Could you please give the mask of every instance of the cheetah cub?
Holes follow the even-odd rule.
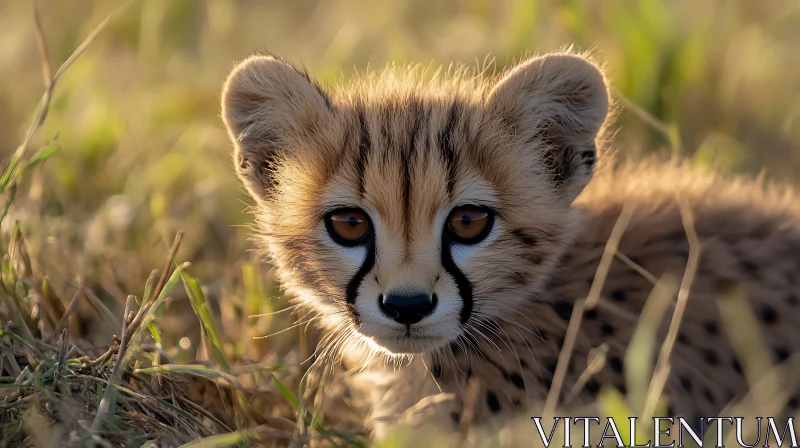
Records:
[[[303,71],[271,56],[253,56],[235,67],[224,86],[221,113],[234,144],[236,172],[256,203],[259,238],[284,287],[304,309],[317,313],[334,349],[372,366],[351,382],[372,391],[374,421],[392,420],[428,395],[444,392],[453,397],[436,410],[437,424],[457,425],[467,412],[476,424],[527,412],[546,400],[554,378],[564,374],[557,401],[560,406],[592,405],[600,388],[610,386],[630,395],[626,351],[654,286],[662,278],[672,301],[651,327],[657,344],[652,360],[635,360],[653,366],[677,304],[686,305],[669,359],[670,373],[663,390],[669,416],[714,417],[733,401],[741,400],[772,364],[790,365],[800,344],[800,207],[792,192],[697,171],[677,162],[609,163],[595,169],[609,110],[608,84],[601,70],[585,55],[559,53],[528,58],[496,77],[475,76],[462,69],[428,76],[409,68],[391,68],[367,74],[347,85],[324,90]],[[610,262],[596,305],[585,309],[568,358],[556,369],[574,307],[587,297],[614,225],[623,214],[629,218]],[[782,374],[769,403],[785,411],[797,405],[791,374]],[[682,303],[677,286],[686,271],[695,276]],[[755,341],[764,347],[750,363],[736,347],[751,347]],[[590,364],[591,354],[601,353],[605,362]]]

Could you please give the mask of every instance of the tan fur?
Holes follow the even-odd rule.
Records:
[[[618,250],[654,277],[683,275],[689,250],[677,198],[692,211],[703,252],[674,355],[667,391],[674,414],[711,417],[747,389],[716,309],[719,292],[741,284],[763,325],[762,334],[778,362],[795,352],[800,344],[800,320],[795,312],[800,303],[800,206],[793,194],[738,180],[729,180],[676,163],[607,164],[590,183],[608,109],[607,83],[595,64],[580,54],[553,54],[527,59],[498,77],[484,78],[462,69],[425,80],[415,69],[387,69],[326,93],[293,67],[269,56],[252,57],[235,68],[223,92],[223,117],[236,145],[236,170],[256,200],[261,242],[285,287],[306,310],[316,312],[330,335],[321,354],[339,351],[371,368],[353,381],[370,394],[375,418],[393,418],[438,391],[454,394],[434,421],[460,421],[469,379],[480,380],[477,421],[514,413],[546,399],[574,302],[586,297],[608,237],[624,203],[636,209]],[[602,383],[623,389],[624,352],[653,285],[648,277],[616,258],[611,266],[598,307],[584,316],[566,379],[564,399],[578,404],[590,402]],[[443,221],[455,205],[487,205],[499,211],[491,234],[477,246],[444,248]],[[375,310],[377,298],[389,291],[424,290],[440,297],[435,313],[411,327],[399,327]],[[362,208],[371,218],[375,233],[373,245],[344,250],[330,239],[323,224],[325,213],[341,206]],[[574,395],[568,393],[586,367],[588,353],[605,342],[608,348],[606,366]],[[463,284],[445,263],[449,258],[468,281],[472,307],[468,315]],[[407,367],[381,366],[383,360],[413,359]],[[357,276],[354,292],[347,289]]]

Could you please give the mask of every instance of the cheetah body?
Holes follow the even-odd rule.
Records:
[[[635,362],[653,369],[672,320],[681,282],[694,272],[677,336],[670,358],[671,373],[664,387],[661,415],[695,419],[741,413],[743,408],[758,415],[782,415],[800,408],[796,374],[800,361],[794,356],[800,349],[797,329],[800,324],[800,210],[793,193],[751,182],[727,179],[674,162],[626,163],[598,174],[574,205],[582,211],[582,227],[547,286],[545,300],[520,309],[521,314],[497,326],[489,339],[475,342],[479,349],[454,351],[451,357],[428,358],[401,369],[379,366],[364,387],[382,386],[371,392],[377,421],[404,414],[425,398],[442,393],[456,397],[438,408],[438,420],[425,416],[426,423],[458,426],[462,419],[469,382],[474,379],[480,387],[472,405],[475,421],[502,421],[513,415],[540,416],[551,387],[575,305],[590,296],[604,252],[625,204],[632,213],[609,266],[596,307],[584,308],[559,398],[568,413],[555,415],[601,415],[595,404],[601,388],[612,387],[623,394],[631,393],[626,362]],[[651,322],[640,322],[646,302],[666,299],[652,343],[656,350],[650,360],[641,360],[627,350],[638,325],[650,328]],[[759,405],[755,384],[779,370],[774,399]],[[628,405],[641,412],[645,400],[639,395],[631,395],[641,400]],[[661,298],[653,295],[659,280],[664,281]],[[696,234],[693,250],[687,230],[687,223]],[[695,249],[698,259],[694,270],[688,259]],[[594,368],[589,364],[596,354],[603,359]],[[754,345],[740,345],[754,335]]]
[[[273,57],[258,56],[241,63],[226,82],[222,114],[236,147],[235,161],[238,174],[255,200],[260,239],[282,282],[305,310],[316,311],[329,334],[320,350],[322,363],[334,352],[344,352],[349,362],[371,367],[350,380],[354,389],[366,392],[375,422],[387,422],[423,405],[427,397],[447,395],[424,421],[457,426],[465,421],[486,422],[538,409],[556,389],[558,406],[589,406],[606,385],[640,399],[647,387],[629,380],[634,369],[654,365],[678,304],[685,300],[664,390],[670,416],[715,416],[732,401],[743,398],[755,380],[768,374],[767,363],[791,361],[800,344],[800,205],[791,191],[702,172],[677,162],[621,163],[602,153],[608,110],[607,83],[598,67],[582,55],[556,54],[527,59],[496,78],[483,78],[458,71],[425,80],[414,70],[388,69],[326,92],[304,73]],[[395,323],[381,301],[388,295],[411,292],[438,297],[434,310],[423,318]],[[493,228],[478,242],[461,243],[452,234],[451,211],[467,206],[493,214]],[[339,212],[368,228],[367,239],[341,244],[328,221]],[[640,359],[627,350],[635,332],[652,339],[651,359]],[[629,216],[614,253],[603,254],[622,215]],[[764,344],[753,362],[741,359],[756,341]],[[581,318],[572,345],[567,337],[570,319]],[[588,298],[594,302],[577,314],[574,307]],[[552,381],[563,369],[563,383],[558,388]],[[384,435],[385,425],[375,423],[375,435]],[[645,309],[655,320],[639,323]],[[564,345],[571,349],[557,368]],[[641,412],[641,399],[630,406]],[[775,400],[794,403],[789,395]]]

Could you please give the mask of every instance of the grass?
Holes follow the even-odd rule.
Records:
[[[9,373],[13,376],[0,376],[0,384],[4,390],[0,421],[3,425],[2,446],[60,446],[66,442],[71,446],[222,446],[264,442],[265,438],[285,440],[298,439],[293,435],[294,421],[276,416],[276,406],[266,410],[251,407],[253,397],[260,394],[274,395],[274,391],[261,389],[260,377],[271,377],[284,399],[296,409],[299,401],[274,374],[283,367],[256,365],[236,369],[228,360],[213,313],[198,281],[185,271],[191,263],[174,264],[184,236],[183,230],[178,232],[157,283],[146,282],[141,299],[129,294],[120,320],[100,300],[93,303],[114,324],[121,322],[120,337],[114,336],[107,351],[95,358],[81,352],[67,325],[82,294],[91,299],[83,285],[78,284],[75,296],[66,308],[54,294],[47,279],[33,268],[18,222],[13,228],[10,243],[2,248],[3,262],[0,342],[3,347],[0,374]],[[53,92],[60,78],[80,56],[112,19],[109,14],[51,77],[43,29],[36,8],[34,12],[37,41],[44,68],[46,89],[24,140],[8,161],[0,179],[0,192],[7,200],[0,222],[5,219],[14,201],[20,177],[28,173],[55,153],[57,146],[49,142],[29,157],[30,142],[47,117]],[[180,282],[183,286],[201,328],[202,344],[211,362],[187,364],[172,363],[164,351],[161,332],[155,322],[171,298],[169,294]],[[335,445],[334,436],[355,442],[355,435],[329,432],[317,423],[318,434],[307,437],[324,436]],[[198,389],[216,391],[197,398]],[[248,376],[250,387],[239,379]]]
[[[548,50],[572,43],[595,50],[607,64],[622,111],[616,142],[624,156],[639,157],[650,152],[673,152],[724,171],[757,174],[794,184],[800,171],[799,80],[800,5],[792,1],[704,3],[685,0],[632,0],[543,2],[472,0],[381,2],[299,0],[292,2],[244,2],[229,0],[138,0],[119,11],[116,0],[95,0],[78,7],[56,0],[0,4],[0,143],[0,215],[2,271],[0,294],[0,446],[138,446],[365,445],[362,414],[332,380],[325,403],[311,400],[318,385],[301,381],[319,335],[298,324],[267,267],[250,249],[246,200],[230,169],[229,144],[218,116],[219,88],[233,61],[265,48],[306,65],[325,84],[350,77],[354,70],[394,61],[438,64],[495,57],[498,70],[526,51]],[[598,404],[610,415],[659,411],[662,406],[652,377],[670,366],[626,362],[629,395],[605,389]],[[441,443],[512,446],[535,436],[527,417],[494,431],[477,433],[467,426],[454,440],[433,430],[396,431],[381,447]],[[659,350],[647,323],[664,319],[664,298],[683,289],[679,279],[652,279],[655,293],[627,356],[634,359]],[[735,329],[749,324],[733,299],[729,316]],[[754,381],[753,387],[780,402],[788,393]],[[766,364],[758,360],[742,363],[748,377],[757,378]],[[742,337],[743,359],[758,341]],[[608,249],[621,262],[634,263]]]

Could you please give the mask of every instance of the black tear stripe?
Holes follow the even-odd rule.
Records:
[[[447,170],[447,188],[449,196],[452,200],[455,181],[457,166],[457,158],[453,146],[453,134],[458,118],[460,104],[454,100],[449,111],[447,119],[438,137],[438,145],[442,154]]]
[[[360,135],[360,139],[356,163],[356,173],[358,185],[358,193],[359,197],[363,197],[365,189],[365,178],[364,174],[368,160],[368,157],[371,150],[371,138],[365,116],[364,111],[359,107],[357,111],[359,123]]]
[[[354,305],[358,294],[358,290],[365,276],[371,271],[375,264],[376,250],[374,235],[365,246],[366,254],[364,262],[356,273],[346,286],[345,292],[346,302],[350,305]],[[351,310],[355,313],[355,308],[351,306]]]
[[[445,270],[452,276],[456,283],[462,302],[462,307],[460,315],[460,323],[464,326],[471,316],[473,307],[473,289],[471,284],[465,275],[461,272],[452,259],[451,247],[452,241],[444,231],[441,242],[441,263]]]

